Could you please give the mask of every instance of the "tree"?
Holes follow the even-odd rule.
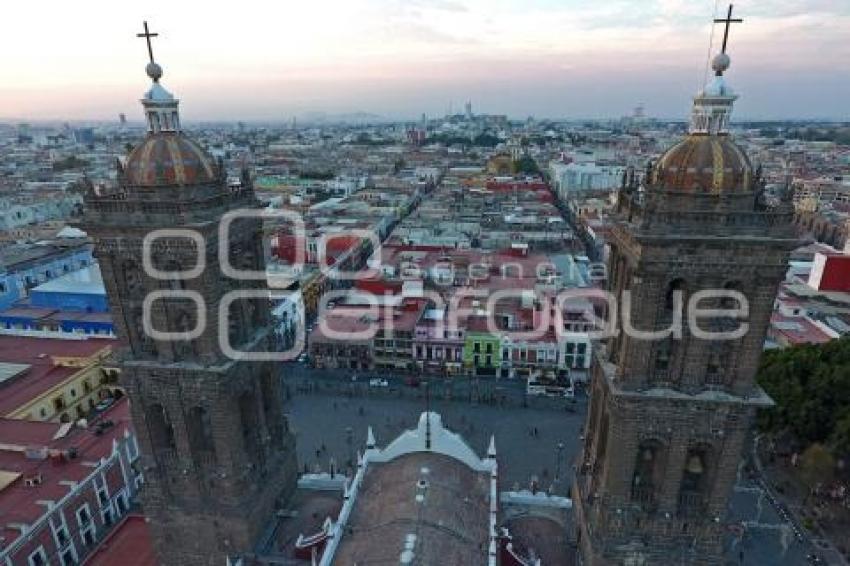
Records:
[[[472,141],[472,145],[476,146],[487,147],[494,147],[498,145],[501,140],[497,137],[487,132],[485,132],[476,136]]]
[[[523,155],[520,159],[515,161],[514,168],[517,173],[524,174],[539,174],[539,168],[535,160],[527,155]]]
[[[801,476],[810,489],[814,489],[819,485],[831,481],[834,475],[836,463],[835,459],[826,447],[818,443],[814,443],[808,447],[802,455],[800,464]]]
[[[850,409],[845,409],[843,413],[838,419],[832,432],[829,439],[830,443],[836,454],[844,456],[850,456]]]
[[[775,432],[788,431],[805,444],[820,443],[834,450],[840,455],[850,453],[850,336],[820,345],[805,345],[768,352],[764,355],[757,379],[759,383],[775,401],[776,405],[760,414],[759,423],[762,430]]]

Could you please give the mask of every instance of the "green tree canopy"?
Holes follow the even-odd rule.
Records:
[[[821,345],[805,345],[767,352],[764,356],[757,380],[777,404],[774,408],[761,412],[760,421],[761,428],[770,431],[789,431],[805,444],[823,443],[841,455],[850,455],[850,336]]]
[[[515,162],[514,167],[517,173],[526,174],[535,174],[539,173],[539,168],[535,160],[527,155],[525,155]]]

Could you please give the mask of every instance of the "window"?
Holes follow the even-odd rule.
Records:
[[[76,550],[72,544],[71,546],[60,553],[60,561],[63,566],[74,566],[78,564],[77,559]]]
[[[111,507],[106,508],[101,512],[103,523],[107,526],[111,526],[114,521],[113,511]]]
[[[58,547],[61,548],[65,547],[70,541],[69,535],[65,523],[61,522],[56,526],[51,520],[51,525]]]
[[[125,493],[121,492],[116,498],[115,502],[116,504],[118,516],[123,515],[127,511],[129,507]]]
[[[97,478],[94,481],[94,485],[96,493],[97,493],[98,501],[101,507],[109,506],[109,495],[105,480],[102,477],[99,482]]]
[[[82,529],[86,528],[91,522],[91,513],[90,508],[88,504],[84,504],[84,505],[77,509],[76,514],[78,523],[81,528]]]
[[[83,542],[84,546],[90,547],[94,546],[96,541],[94,528],[93,526],[86,531],[81,531],[81,535]]]
[[[45,566],[48,564],[47,560],[47,556],[43,546],[39,546],[34,552],[29,555],[28,560],[29,566]]]
[[[175,443],[173,429],[170,423],[164,407],[160,404],[155,403],[149,406],[146,411],[145,417],[146,423],[149,429],[154,450],[171,449],[175,448]]]
[[[212,425],[209,413],[204,407],[196,406],[189,410],[185,417],[187,430],[189,438],[190,448],[198,463],[201,463],[205,455],[214,451],[214,439],[212,433]]]

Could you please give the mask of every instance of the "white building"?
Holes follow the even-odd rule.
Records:
[[[555,189],[561,199],[568,200],[568,195],[576,191],[606,191],[618,187],[621,182],[624,168],[620,166],[606,165],[600,165],[594,162],[572,163],[552,162],[549,167]]]

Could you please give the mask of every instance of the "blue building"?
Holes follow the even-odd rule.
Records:
[[[94,263],[33,288],[27,299],[20,300],[7,309],[0,311],[0,330],[19,333],[80,334],[114,336],[114,328],[99,267]]]
[[[31,290],[41,284],[92,264],[93,260],[91,244],[84,240],[58,240],[44,244],[7,245],[0,252],[0,310],[8,308],[18,301],[27,298]]]

